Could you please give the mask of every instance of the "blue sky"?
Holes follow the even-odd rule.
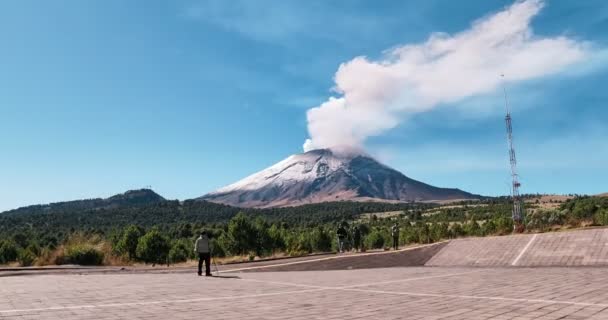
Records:
[[[237,180],[302,150],[302,143],[308,137],[306,111],[333,96],[334,76],[340,64],[359,56],[378,58],[387,50],[401,45],[424,43],[433,32],[456,33],[468,29],[473,21],[504,9],[513,1],[437,1],[64,1],[46,2],[22,0],[0,2],[0,210],[38,203],[106,196],[149,185],[166,198],[181,199],[196,197]],[[603,48],[608,47],[608,5],[604,0],[575,1],[549,0],[530,26],[539,37],[566,37],[590,44],[593,55],[561,72],[509,85],[523,192],[558,193],[598,193],[608,191],[607,97],[608,59]],[[498,91],[442,104],[431,110],[403,118],[398,125],[364,141],[367,150],[384,162],[411,177],[437,186],[456,187],[475,193],[494,195],[508,194],[509,181],[502,98]]]

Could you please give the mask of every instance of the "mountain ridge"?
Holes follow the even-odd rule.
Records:
[[[85,199],[66,201],[43,204],[31,205],[1,212],[1,214],[18,214],[21,212],[30,212],[49,213],[61,211],[68,211],[105,209],[109,209],[118,207],[141,206],[165,201],[167,200],[152,190],[143,188],[143,189],[129,190],[123,193],[118,194],[105,198],[99,198]]]

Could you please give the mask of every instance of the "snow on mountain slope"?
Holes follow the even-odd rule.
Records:
[[[274,165],[266,169],[245,178],[235,183],[219,189],[209,194],[218,194],[236,191],[254,190],[270,186],[287,186],[290,184],[307,181],[311,182],[318,178],[329,175],[342,168],[347,168],[347,164],[352,155],[350,154],[335,154],[328,150],[316,150],[309,152],[290,156]]]
[[[286,206],[320,202],[348,200],[355,201],[419,201],[442,200],[471,199],[480,197],[455,189],[437,188],[409,178],[397,171],[379,163],[369,156],[361,152],[350,150],[339,150],[319,149],[291,156],[268,168],[206,195],[198,199],[244,207],[263,207]]]

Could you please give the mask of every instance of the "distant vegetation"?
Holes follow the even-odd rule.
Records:
[[[152,197],[147,203],[136,197],[134,202],[120,200],[120,205],[95,198],[96,205],[80,201],[47,206],[33,206],[0,214],[0,264],[38,265],[49,264],[80,264],[84,265],[125,264],[137,261],[154,264],[178,263],[193,258],[193,242],[200,230],[205,229],[211,233],[215,256],[263,257],[278,254],[298,255],[319,252],[336,251],[335,233],[339,223],[346,222],[351,231],[356,225],[362,233],[364,249],[380,249],[390,246],[390,226],[396,222],[400,224],[400,241],[402,245],[428,243],[459,237],[510,234],[513,227],[510,217],[511,206],[507,198],[495,198],[440,206],[435,204],[404,204],[337,202],[273,209],[243,209],[201,201],[169,201]],[[528,195],[526,205],[527,214],[526,225],[528,231],[548,231],[561,228],[595,225],[608,225],[608,198],[577,196],[547,209],[537,200],[537,195]],[[388,217],[383,217],[382,212],[398,212]]]

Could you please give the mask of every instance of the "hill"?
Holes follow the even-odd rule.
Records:
[[[3,212],[2,214],[7,215],[32,214],[36,213],[40,214],[65,213],[87,211],[93,211],[103,209],[109,209],[121,207],[140,206],[144,206],[165,201],[165,199],[152,190],[148,189],[140,189],[138,190],[130,190],[124,193],[115,195],[105,199],[99,198],[79,200],[53,203],[28,206]]]
[[[207,224],[208,225],[225,223],[241,211],[252,217],[261,217],[268,221],[301,226],[313,225],[321,223],[334,223],[338,221],[352,219],[363,213],[373,212],[421,210],[435,206],[431,204],[404,204],[349,202],[336,202],[306,205],[296,207],[263,209],[241,208],[204,201],[187,200],[182,202],[174,200],[164,200],[148,204],[96,207],[83,209],[79,206],[62,206],[60,211],[55,206],[53,210],[40,210],[40,206],[32,206],[6,212],[0,214],[0,234],[10,234],[23,230],[36,230],[46,233],[68,233],[74,230],[107,231],[133,224],[145,227],[159,226],[163,228],[185,223]]]

